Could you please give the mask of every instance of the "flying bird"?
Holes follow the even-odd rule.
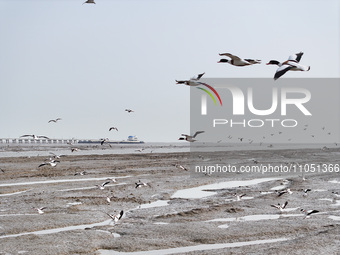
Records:
[[[310,217],[311,214],[317,213],[320,211],[316,210],[308,210],[302,209],[300,210],[303,214],[304,212],[305,218],[305,219]]]
[[[235,196],[237,201],[239,201],[243,198],[242,197],[246,195],[247,194],[243,194],[239,195],[236,193],[234,193],[233,196]]]
[[[106,214],[113,220],[115,224],[123,217],[124,213],[123,209],[121,212],[120,210],[120,213],[115,215],[111,214],[113,215],[106,213],[104,214]]]
[[[42,210],[46,209],[46,207],[42,207],[40,208],[32,208],[38,211],[37,212],[40,214],[43,214],[45,212]]]
[[[185,137],[181,137],[177,140],[185,140],[189,142],[193,142],[197,140],[193,139],[199,134],[206,132],[204,131],[199,131],[195,132],[195,134],[191,136],[191,135],[182,134],[180,135]]]
[[[59,159],[63,156],[65,155],[56,155],[56,154],[52,152],[48,153],[51,154],[53,158]]]
[[[99,140],[101,140],[101,145],[102,145],[110,139],[107,138],[103,138]]]
[[[222,56],[226,56],[230,58],[231,59],[219,59],[221,60],[217,62],[220,63],[228,63],[235,66],[244,66],[256,64],[260,64],[261,62],[261,60],[253,59],[241,59],[240,57],[233,55],[229,53],[221,53],[218,55]]]
[[[118,131],[118,128],[116,127],[111,127],[110,126],[109,131],[114,130]]]
[[[94,0],[87,0],[87,1],[82,4],[86,4],[84,3],[88,4],[96,4]]]
[[[307,193],[312,190],[310,189],[302,189],[303,193],[303,196],[307,196]]]
[[[287,201],[281,205],[279,202],[278,205],[271,205],[271,207],[274,207],[280,210],[281,213],[286,207],[288,203],[288,201]]]
[[[113,182],[114,183],[118,181],[114,178],[107,178],[106,181]]]
[[[290,71],[308,71],[310,70],[310,66],[304,66],[299,64],[300,61],[303,54],[303,52],[302,52],[289,56],[288,60],[282,63],[276,60],[271,60],[266,64],[269,65],[276,65],[280,67],[276,70],[276,72],[274,76],[274,80],[277,80],[287,72]]]
[[[134,184],[136,185],[135,188],[140,188],[144,186],[150,186],[146,183],[142,182],[140,180],[136,183]]]
[[[55,123],[59,121],[59,120],[63,120],[60,118],[56,118],[58,119],[52,119],[48,121],[48,123],[53,122]]]
[[[182,170],[188,171],[189,169],[179,164],[174,164],[175,167]]]
[[[133,110],[129,109],[125,109],[125,111],[127,111],[128,113],[135,112]]]
[[[199,81],[201,78],[205,73],[200,73],[202,74],[198,74],[198,75],[193,77],[188,80],[175,80],[176,82],[176,84],[184,84],[190,86],[197,86],[201,84]]]
[[[61,162],[56,160],[52,160],[48,162],[45,162],[39,165],[38,167],[41,167],[46,165],[50,165],[52,167],[58,166],[56,165]]]
[[[335,199],[336,199],[340,198],[340,196],[339,192],[332,191],[332,193]]]
[[[110,183],[110,181],[106,181],[100,185],[96,185],[96,187],[97,187],[101,190],[102,190],[106,187],[104,186]]]
[[[75,175],[81,175],[82,176],[87,174],[87,172],[86,171],[80,171],[82,172],[77,172],[73,175],[77,176]]]
[[[31,137],[35,140],[42,138],[45,139],[51,139],[49,137],[45,136],[40,136],[39,134],[39,136],[32,134],[34,135],[24,135],[20,136],[20,138],[23,137]]]
[[[288,189],[277,191],[278,190],[275,191],[278,196],[282,196],[284,194],[289,193],[287,194],[292,194],[293,193],[288,187]]]

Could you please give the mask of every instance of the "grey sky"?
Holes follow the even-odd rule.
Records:
[[[312,66],[309,72],[290,72],[286,77],[339,77],[339,1],[332,0],[324,1],[258,1],[228,1],[204,0],[200,1],[96,0],[97,5],[83,4],[83,0],[0,0],[0,46],[1,50],[0,67],[0,116],[1,120],[0,137],[18,137],[24,134],[46,135],[55,138],[100,138],[107,137],[113,140],[126,139],[128,135],[136,135],[147,142],[176,142],[181,133],[189,133],[189,87],[174,84],[176,79],[186,79],[203,71],[207,77],[273,77],[276,67],[264,65],[269,59],[286,60],[290,54],[305,51],[300,64]],[[264,64],[242,68],[217,63],[221,52],[229,52],[241,57],[261,59]],[[47,124],[48,120],[61,117],[63,121]],[[120,132],[108,131],[110,126],[117,126]],[[128,114],[124,108],[134,109],[134,113]]]

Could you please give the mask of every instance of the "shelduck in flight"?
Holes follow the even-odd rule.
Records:
[[[199,81],[201,78],[205,73],[200,73],[202,74],[198,74],[198,75],[193,77],[188,80],[176,80],[176,84],[184,84],[190,86],[197,86],[201,84]]]
[[[233,55],[229,53],[221,53],[218,55],[222,56],[226,56],[230,58],[231,59],[219,59],[221,60],[217,62],[220,63],[228,63],[235,66],[244,66],[256,64],[260,64],[261,62],[261,60],[255,59],[241,59],[240,57]]]
[[[310,66],[304,66],[299,64],[300,61],[302,56],[305,53],[302,52],[289,56],[288,60],[282,63],[276,60],[271,60],[266,64],[269,65],[276,65],[280,67],[276,70],[276,72],[274,76],[274,80],[277,80],[287,72],[290,71],[308,71],[310,70]]]

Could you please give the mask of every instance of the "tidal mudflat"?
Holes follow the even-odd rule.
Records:
[[[188,152],[154,152],[117,154],[113,152],[93,155],[72,154],[60,157],[60,163],[55,167],[46,166],[38,167],[47,157],[38,155],[1,157],[0,188],[0,254],[193,254],[339,254],[340,241],[340,197],[335,196],[340,190],[340,176],[338,172],[306,173],[303,178],[298,174],[267,174],[259,175],[232,173],[222,176],[209,175],[201,177],[194,177],[187,171],[174,167],[177,163],[189,168],[192,158]],[[275,161],[279,157],[284,161],[304,163],[338,163],[339,149],[335,148],[325,151],[318,149],[279,150],[233,151],[221,152],[221,157],[247,162],[252,158],[256,158],[260,163]],[[107,214],[119,213],[122,209],[125,213],[122,219],[115,224]],[[318,210],[319,212],[306,219],[300,212],[301,208]],[[293,193],[279,196],[274,192],[277,187],[290,189]],[[281,212],[270,205],[286,202],[288,201],[287,209]],[[95,186],[104,183],[109,178],[115,178],[116,182],[110,182],[102,190]],[[135,189],[135,183],[139,181],[149,184]],[[243,199],[237,200],[233,194],[246,194]],[[35,208],[46,207],[40,215]],[[302,189],[311,189],[305,197]]]

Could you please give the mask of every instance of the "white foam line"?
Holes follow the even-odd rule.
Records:
[[[328,190],[325,189],[316,189],[312,191],[316,192],[324,192]]]
[[[330,215],[332,216],[327,217],[333,220],[340,221],[340,216],[334,216]]]
[[[7,196],[15,195],[27,192],[28,191],[33,190],[31,189],[27,190],[11,193],[1,194],[0,193],[0,197]]]
[[[280,185],[278,186],[272,187],[271,190],[281,190],[286,188],[288,186],[284,185]]]
[[[81,182],[99,180],[104,180],[110,178],[114,178],[111,176],[109,177],[92,178],[76,179],[67,179],[57,180],[39,181],[31,182],[13,183],[8,183],[0,184],[0,187],[13,186],[29,185],[42,184],[60,183],[67,182]],[[113,177],[116,179],[132,177],[130,176],[125,176],[121,177]]]
[[[89,187],[74,188],[70,189],[58,190],[56,190],[62,192],[69,191],[83,190],[92,189],[98,189],[98,187],[94,186],[87,186]],[[105,185],[105,187],[116,186],[122,185],[126,185],[128,183],[119,183],[117,184]]]
[[[0,215],[0,217],[15,216],[23,216],[32,215],[36,216],[38,214],[8,214],[4,215]]]
[[[251,241],[241,242],[228,243],[212,244],[205,244],[193,246],[180,247],[176,248],[165,249],[157,250],[142,251],[134,252],[119,252],[112,250],[98,250],[101,255],[164,255],[180,253],[191,252],[198,251],[213,250],[228,248],[239,247],[251,245],[264,244],[279,242],[287,241],[291,239],[285,238],[279,238],[277,239],[271,239]]]
[[[333,199],[329,198],[321,198],[317,200],[325,201],[328,201],[333,202]]]
[[[77,230],[81,229],[90,228],[97,226],[101,226],[108,225],[112,220],[110,219],[103,222],[95,223],[91,224],[87,224],[81,225],[71,226],[60,228],[51,229],[36,231],[31,232],[27,232],[16,234],[1,236],[0,235],[0,239],[13,237],[17,237],[31,234],[40,235],[57,233],[67,231]]]

